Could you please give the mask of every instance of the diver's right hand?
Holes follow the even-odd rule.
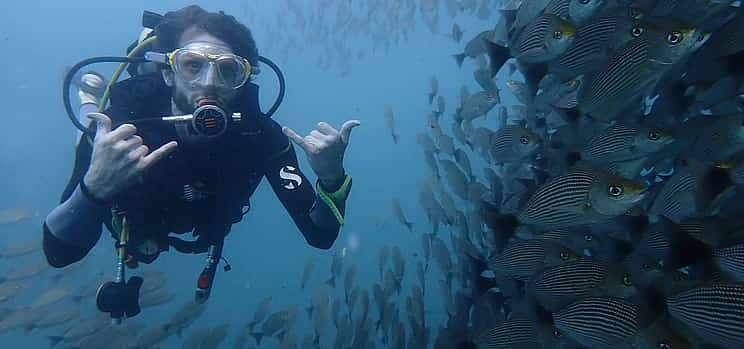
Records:
[[[177,142],[172,141],[151,152],[147,146],[143,144],[142,138],[136,134],[136,127],[131,124],[122,124],[112,131],[112,123],[109,117],[101,113],[91,113],[86,115],[95,121],[97,126],[89,168],[83,179],[85,185],[92,196],[106,202],[110,202],[117,194],[135,184],[149,167],[169,154],[177,147]]]

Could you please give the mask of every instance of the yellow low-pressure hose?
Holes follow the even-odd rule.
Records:
[[[112,85],[116,82],[121,74],[128,65],[130,63],[121,63],[109,81],[106,87],[104,94],[99,103],[98,111],[101,112],[105,109],[107,103],[110,96],[110,89]],[[138,44],[126,57],[131,58],[135,56],[151,43],[157,40],[157,36],[153,36]]]

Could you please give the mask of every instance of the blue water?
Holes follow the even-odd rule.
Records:
[[[361,35],[345,37],[331,33],[328,38],[367,52],[361,61],[353,55],[350,72],[343,77],[339,66],[324,70],[315,65],[321,47],[305,42],[277,61],[287,78],[287,98],[273,119],[306,135],[319,120],[339,127],[346,120],[359,119],[363,124],[353,131],[344,166],[355,181],[347,206],[346,222],[331,252],[308,246],[265,180],[251,200],[253,209],[229,234],[224,254],[234,270],[219,273],[206,314],[190,330],[230,322],[230,333],[221,348],[231,347],[237,333],[264,297],[273,296],[272,312],[293,304],[308,307],[311,290],[329,277],[332,253],[346,247],[345,268],[357,265],[357,284],[371,291],[371,283],[378,282],[377,257],[381,246],[399,246],[407,260],[403,293],[396,299],[404,316],[404,301],[415,281],[415,261],[421,258],[421,235],[431,229],[418,202],[418,183],[431,177],[414,135],[425,130],[426,115],[432,109],[427,100],[430,76],[438,76],[441,94],[447,98],[447,109],[441,126],[450,135],[451,115],[459,101],[460,86],[467,85],[472,93],[479,89],[472,77],[474,62],[468,59],[460,70],[449,55],[460,52],[466,41],[496,22],[478,20],[462,13],[455,19],[465,32],[461,45],[446,36],[453,23],[442,6],[439,23],[440,34],[433,34],[419,21],[407,40],[373,52],[371,38]],[[2,52],[0,59],[3,134],[0,140],[0,208],[25,207],[38,212],[30,221],[0,227],[2,245],[41,237],[41,224],[46,214],[55,206],[73,167],[75,130],[64,114],[60,92],[65,68],[90,56],[121,55],[139,33],[140,17],[143,9],[163,13],[192,3],[183,1],[102,1],[78,0],[70,2],[29,0],[7,2],[0,11]],[[178,294],[176,301],[147,310],[131,321],[157,325],[165,322],[176,309],[192,298],[196,279],[205,257],[170,252],[162,254],[155,264],[142,268],[162,270],[168,274],[168,288]],[[284,1],[203,1],[198,4],[208,10],[222,10],[237,17],[253,31],[261,54],[270,57],[283,56],[276,45],[268,46],[265,26],[274,24]],[[59,283],[74,290],[98,272],[114,275],[113,241],[106,231],[95,249],[78,264],[79,269]],[[67,325],[28,333],[16,331],[0,335],[3,348],[46,348],[46,336],[61,334]],[[427,274],[426,320],[434,335],[445,317],[439,292],[433,287],[442,276],[434,267]],[[32,287],[19,297],[1,307],[22,308],[52,285],[48,272],[32,280]],[[274,99],[277,85],[269,69],[264,69],[257,81],[262,87],[261,102],[265,111]],[[416,223],[414,234],[409,232],[392,217],[391,200],[397,196],[410,220]],[[392,105],[401,142],[394,144],[382,113],[386,104]],[[0,262],[2,272],[43,257],[40,252]],[[309,260],[316,265],[309,287],[303,292],[299,287],[303,268]],[[299,343],[311,330],[304,311],[293,329]],[[96,313],[94,299],[87,298],[80,305],[84,319]],[[175,336],[162,343],[163,348],[179,348],[182,340]],[[302,152],[297,148],[303,171],[315,180]],[[482,178],[481,165],[473,156],[474,172]],[[114,65],[95,66],[96,70],[109,74]],[[343,291],[342,277],[332,295],[341,296]],[[271,348],[278,342],[268,338],[261,348]],[[291,26],[277,29],[297,38]],[[252,23],[248,20],[248,12],[263,20]],[[508,93],[501,93],[506,105],[512,99]],[[330,347],[332,335],[322,341]]]

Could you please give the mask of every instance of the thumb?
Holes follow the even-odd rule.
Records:
[[[345,143],[348,143],[351,131],[354,128],[361,125],[361,122],[358,120],[351,120],[347,121],[343,124],[340,132],[342,141]]]
[[[110,118],[104,114],[100,113],[89,113],[86,117],[93,119],[96,123],[97,128],[95,137],[98,138],[103,136],[111,131],[112,122]]]

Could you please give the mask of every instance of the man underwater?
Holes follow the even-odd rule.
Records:
[[[259,56],[250,30],[230,15],[208,12],[195,5],[165,14],[147,37],[153,38],[149,62],[157,62],[157,71],[137,74],[110,87],[110,106],[101,113],[86,114],[96,125],[95,138],[89,142],[84,134],[77,147],[74,170],[58,206],[47,216],[43,226],[43,250],[50,265],[60,268],[81,260],[101,237],[101,223],[105,224],[116,240],[120,256],[119,268],[153,262],[160,253],[172,247],[182,253],[208,253],[207,265],[197,281],[197,300],[208,298],[217,265],[221,257],[222,244],[232,225],[239,222],[250,207],[249,199],[264,176],[310,245],[329,250],[339,233],[352,180],[343,168],[343,157],[352,129],[361,123],[356,120],[346,121],[339,131],[323,121],[305,138],[286,127],[282,127],[258,109],[258,87],[250,82],[251,70],[257,70]],[[105,284],[99,291],[98,306],[102,311],[132,316],[139,312],[135,296],[143,280],[125,282],[122,271],[114,282]],[[304,150],[317,177],[316,192],[300,169],[290,139]],[[187,130],[166,122],[147,122],[165,115],[190,116]],[[97,107],[98,99],[84,88],[80,93],[83,111],[88,103]],[[90,90],[102,89],[102,81],[88,74],[84,80]],[[184,240],[168,234],[183,234],[191,231],[196,240]],[[185,137],[197,133],[207,137]]]

